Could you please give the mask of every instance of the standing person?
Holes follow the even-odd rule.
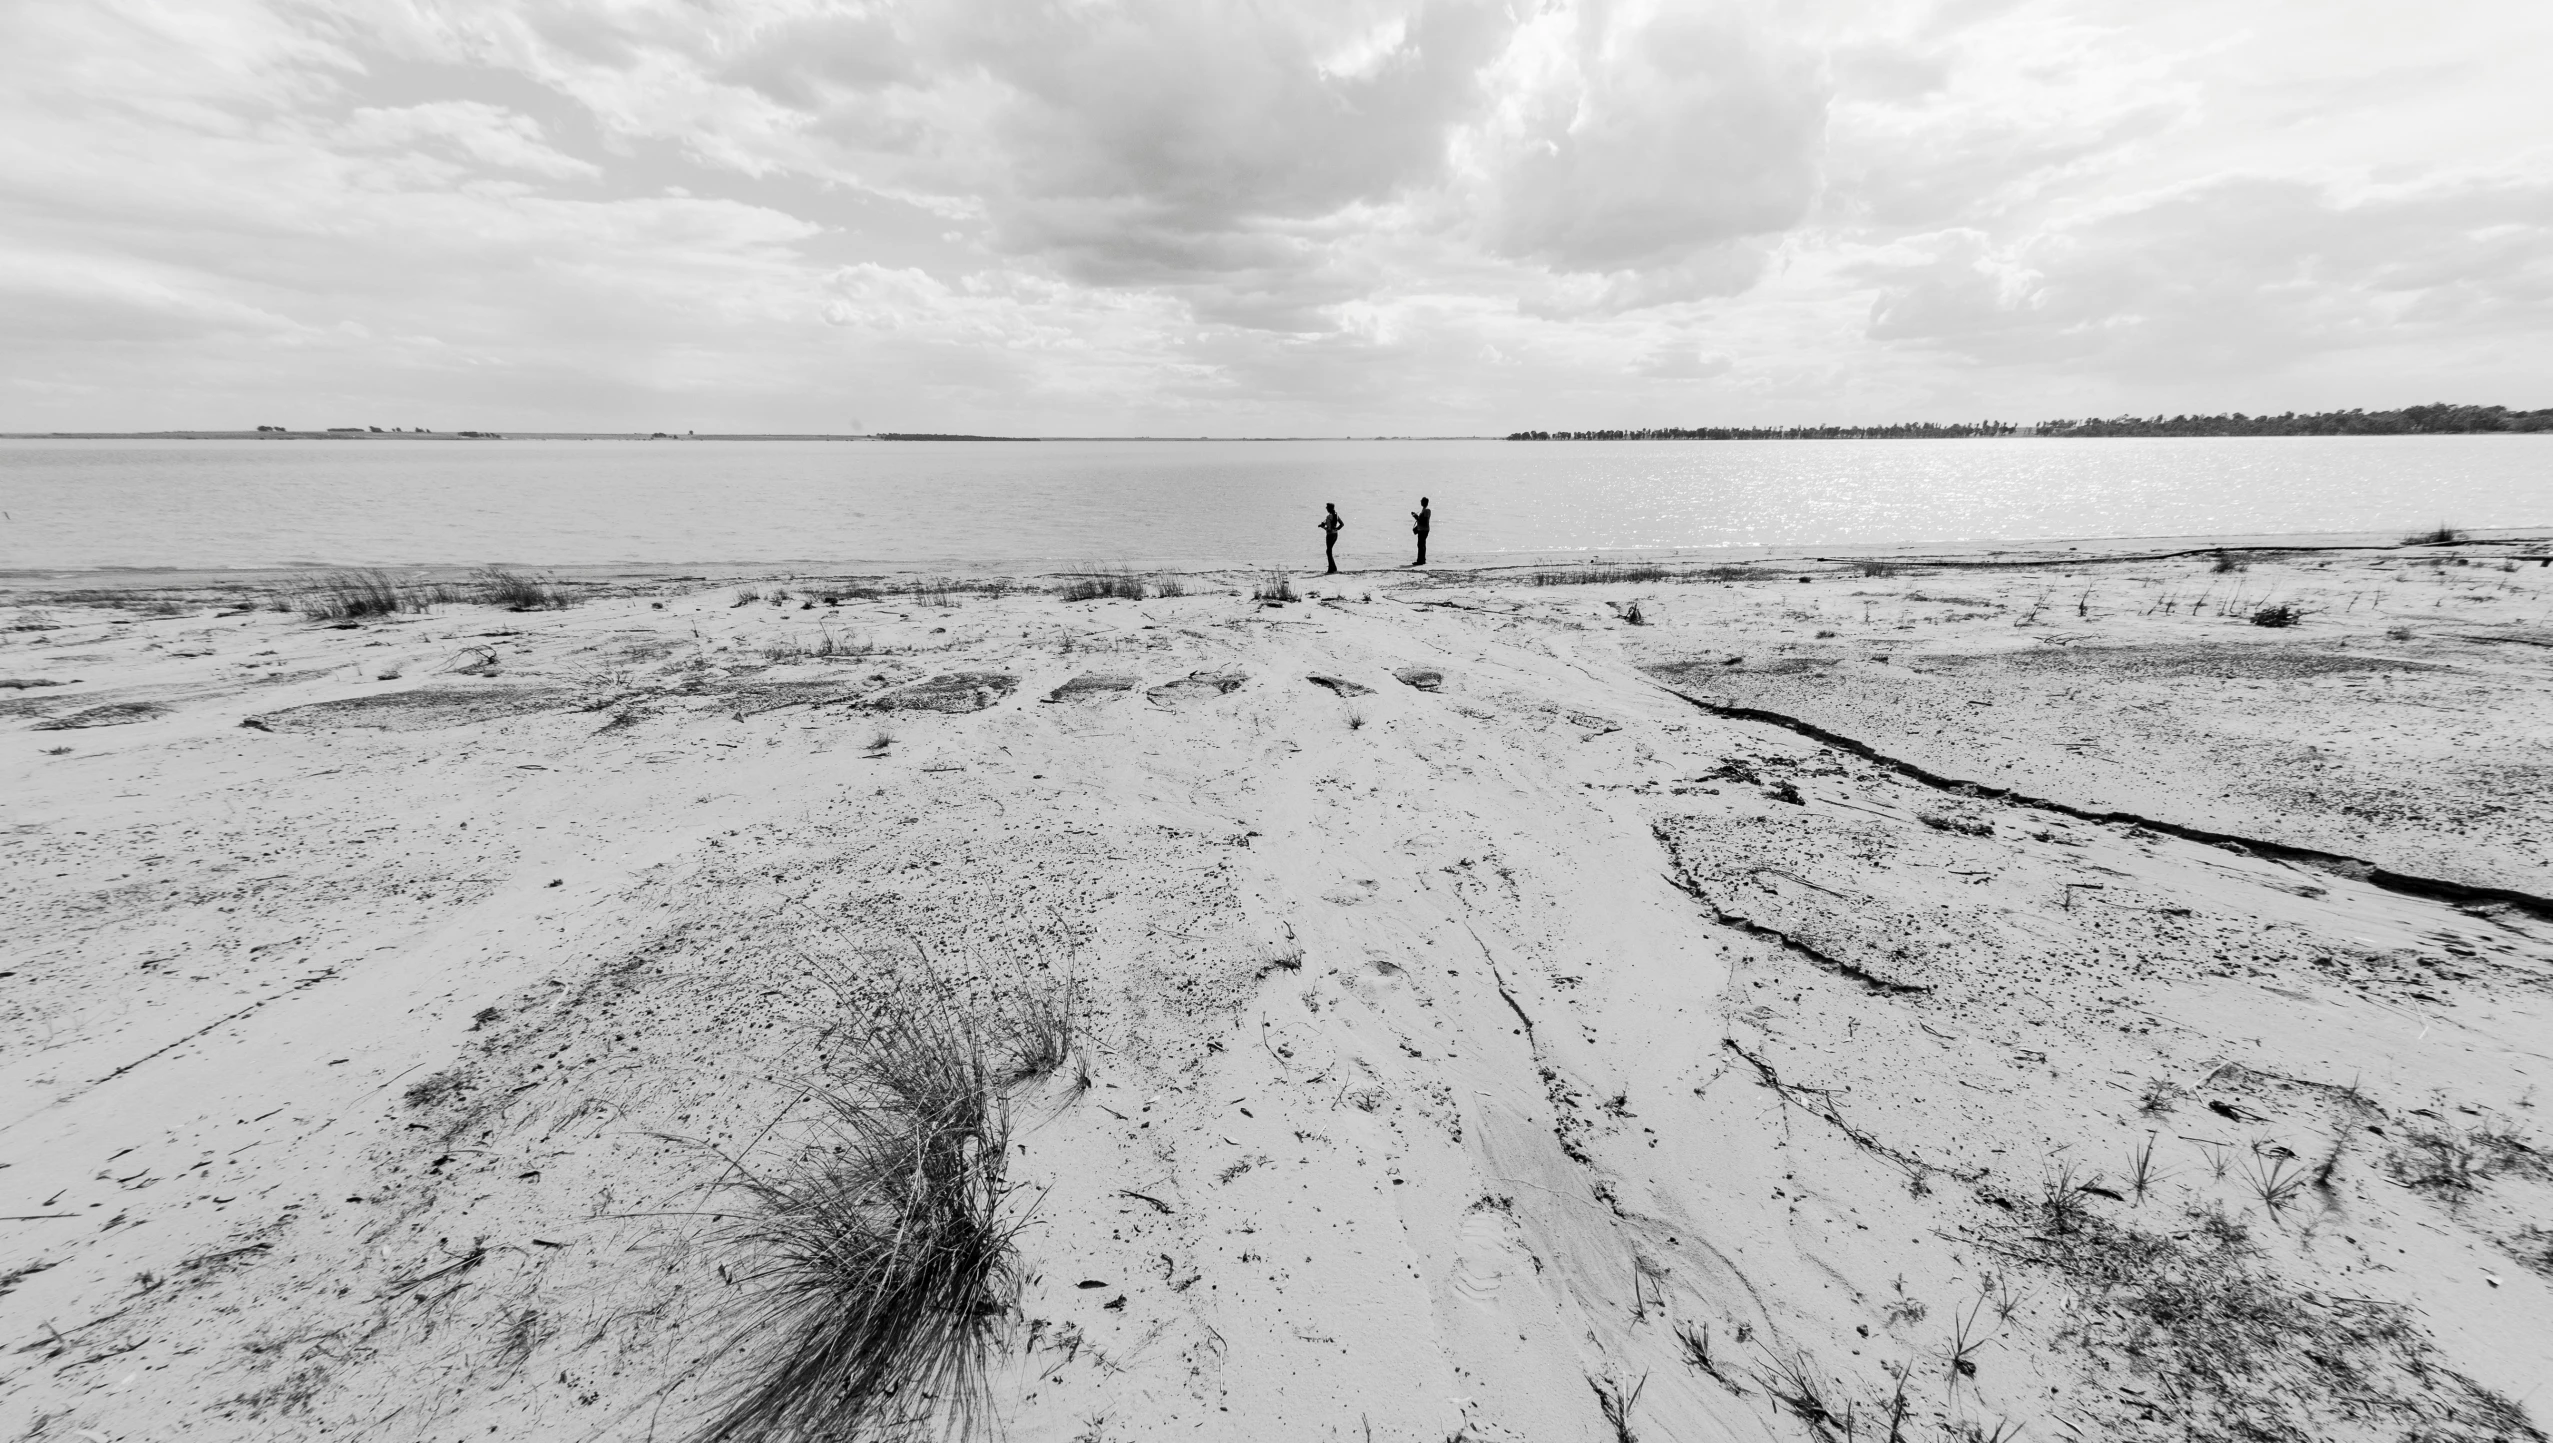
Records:
[[[1429,499],[1423,496],[1420,510],[1411,514],[1414,522],[1413,530],[1416,540],[1416,558],[1411,566],[1422,566],[1426,564],[1427,543],[1431,528],[1432,514]]]
[[[1335,560],[1335,547],[1338,534],[1344,527],[1344,521],[1338,514],[1334,503],[1326,503],[1326,516],[1317,524],[1325,534],[1325,557],[1327,561],[1327,574],[1336,574],[1338,570]]]

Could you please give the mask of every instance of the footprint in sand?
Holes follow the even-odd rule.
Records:
[[[1450,1277],[1453,1292],[1476,1305],[1489,1306],[1515,1270],[1517,1258],[1510,1244],[1510,1226],[1500,1214],[1484,1209],[1470,1212],[1458,1230],[1455,1263]]]

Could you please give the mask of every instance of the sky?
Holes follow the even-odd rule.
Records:
[[[287,426],[1127,435],[1497,434],[1521,428],[2000,419],[2468,402],[2553,407],[2553,13],[2541,0],[1691,0],[936,0],[7,0],[0,21],[0,430]]]

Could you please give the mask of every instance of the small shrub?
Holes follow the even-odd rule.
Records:
[[[2404,537],[2401,544],[2407,546],[2448,546],[2464,544],[2469,540],[2468,534],[2460,530],[2442,525],[2427,531]]]
[[[2246,571],[2248,563],[2226,551],[2218,550],[2209,569],[2216,574],[2238,573]]]
[[[2256,626],[2271,628],[2286,628],[2296,626],[2306,613],[2291,603],[2276,603],[2259,608],[2250,615],[2250,623]]]
[[[2414,635],[2412,629],[2406,626],[2397,625],[2388,628],[2385,633],[2387,638],[2397,642],[2406,642],[2412,640]]]
[[[1301,597],[1292,584],[1289,577],[1282,573],[1269,573],[1257,584],[1252,593],[1252,598],[1262,603],[1288,603],[1300,601]]]

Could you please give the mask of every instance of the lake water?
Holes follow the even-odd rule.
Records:
[[[1346,520],[1342,562],[1405,561],[1409,513],[1424,493],[1435,500],[1434,559],[1462,561],[1729,548],[2406,531],[2434,526],[2532,526],[2553,523],[2553,435],[2437,437],[1767,442],[1173,442],[103,441],[0,439],[0,570],[474,563],[576,566],[630,563],[976,568],[1082,563],[1318,565],[1321,503],[1336,500]]]

